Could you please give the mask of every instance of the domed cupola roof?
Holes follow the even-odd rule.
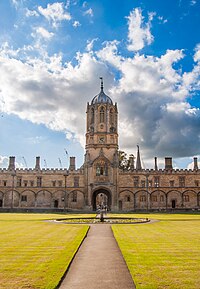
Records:
[[[92,99],[91,104],[109,103],[109,104],[113,105],[113,103],[110,97],[105,94],[103,90],[103,79],[104,78],[100,77],[101,81],[101,90],[99,94],[98,94]]]

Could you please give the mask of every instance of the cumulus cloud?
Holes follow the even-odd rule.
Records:
[[[141,145],[144,158],[156,156],[173,156],[180,157],[200,154],[200,135],[199,131],[200,121],[200,113],[199,109],[190,105],[187,98],[200,90],[200,45],[195,46],[193,59],[194,61],[192,70],[185,72],[177,68],[180,61],[186,56],[182,49],[168,50],[159,57],[137,53],[147,43],[147,39],[152,39],[150,31],[150,22],[155,14],[149,14],[149,22],[144,24],[140,8],[135,10],[129,15],[129,30],[133,31],[131,27],[133,19],[137,20],[136,26],[139,32],[135,37],[129,36],[129,44],[136,53],[132,57],[124,56],[119,51],[120,42],[116,40],[105,42],[99,50],[94,50],[94,43],[97,39],[88,41],[84,53],[77,52],[75,61],[64,62],[62,54],[49,55],[43,51],[37,58],[32,53],[35,47],[25,46],[16,50],[6,42],[0,49],[0,66],[1,72],[0,77],[1,95],[5,102],[4,110],[9,114],[13,114],[37,124],[45,124],[49,129],[65,132],[67,138],[77,138],[84,146],[85,136],[85,105],[99,92],[99,76],[103,76],[105,91],[112,99],[118,103],[119,113],[119,124],[120,148],[132,154],[137,143]],[[34,32],[49,40],[53,35],[42,27],[38,27]],[[54,18],[49,18],[51,22]]]
[[[121,76],[117,85],[110,90],[111,94],[118,102],[120,114],[120,119],[119,123],[120,129],[120,144],[125,150],[130,152],[137,143],[141,145],[146,157],[152,156],[152,152],[161,157],[169,155],[181,157],[182,156],[188,156],[195,152],[199,152],[199,148],[200,134],[198,128],[200,124],[200,112],[198,108],[194,108],[187,102],[187,98],[193,91],[195,86],[197,90],[196,82],[200,74],[198,64],[196,64],[191,72],[182,73],[174,68],[174,64],[180,61],[184,56],[183,50],[167,50],[165,54],[160,57],[147,56],[137,54],[131,58],[125,58],[120,55],[117,50],[117,42],[110,42],[98,53],[98,57],[103,61],[105,61],[112,65],[119,71]],[[195,59],[198,60],[198,46],[195,50]],[[190,75],[189,80],[189,85],[186,81],[187,75]]]
[[[65,20],[67,21],[71,20],[71,16],[69,12],[65,11],[64,6],[64,5],[65,4],[56,2],[52,4],[47,4],[47,8],[42,8],[44,7],[40,6],[38,8],[39,13],[45,17],[48,21],[52,23],[53,27],[57,27],[60,22]]]
[[[149,45],[153,42],[154,38],[150,30],[151,26],[151,22],[155,14],[156,13],[149,13],[149,18],[147,23],[144,23],[144,17],[142,16],[142,12],[140,8],[137,8],[133,10],[127,18],[128,20],[128,41],[129,43],[127,47],[129,51],[138,51],[142,49],[146,44]]]
[[[37,27],[36,29],[35,27],[35,32],[33,33],[32,34],[33,37],[40,36],[45,39],[49,39],[53,37],[54,35],[54,33],[50,32],[44,28],[42,27]]]
[[[85,116],[84,112],[87,101],[98,92],[98,79],[99,75],[105,75],[105,78],[111,81],[111,75],[108,71],[104,63],[98,62],[91,54],[77,54],[77,64],[73,66],[70,62],[63,66],[61,55],[56,55],[42,59],[34,59],[27,58],[26,62],[21,61],[5,55],[5,51],[1,51],[0,65],[2,73],[1,72],[0,81],[2,89],[2,94],[5,100],[5,109],[7,113],[13,113],[23,119],[27,119],[38,124],[42,123],[54,130],[66,132],[72,132],[83,144],[84,140],[85,121],[84,120]]]

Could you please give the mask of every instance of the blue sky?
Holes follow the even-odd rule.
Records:
[[[18,167],[35,167],[35,156],[41,156],[41,167],[68,167],[68,159],[65,150],[72,156],[76,156],[78,167],[82,165],[84,157],[86,104],[99,92],[99,75],[104,77],[105,92],[118,104],[119,114],[119,148],[129,153],[136,154],[136,144],[140,145],[144,166],[153,168],[153,159],[156,155],[162,168],[164,156],[173,156],[174,166],[181,168],[189,167],[193,156],[200,156],[200,102],[199,98],[200,80],[200,16],[200,0],[172,0],[168,1],[150,0],[137,1],[129,0],[124,1],[112,0],[81,1],[75,0],[64,1],[0,0],[0,128],[0,167],[7,166],[8,156],[15,155]]]

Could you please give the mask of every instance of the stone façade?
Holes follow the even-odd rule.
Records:
[[[156,210],[187,209],[200,210],[200,171],[198,168],[197,158],[194,158],[194,165],[193,170],[174,170],[172,164],[172,158],[165,158],[165,169],[158,171],[157,162],[155,158],[155,168],[150,170],[144,170],[141,165],[139,147],[138,148],[136,166],[135,168],[133,163],[129,171],[119,169],[118,144],[118,114],[117,103],[113,104],[111,98],[104,93],[103,86],[103,80],[101,80],[101,86],[100,93],[95,96],[90,103],[87,104],[87,110],[85,160],[83,166],[79,169],[75,169],[75,157],[70,157],[70,164],[68,169],[40,169],[40,157],[36,158],[35,169],[15,169],[15,157],[10,157],[9,161],[9,165],[7,169],[0,169],[0,209],[4,210],[8,209],[23,210],[79,210],[91,211],[96,210],[98,206],[103,205],[112,211]]]

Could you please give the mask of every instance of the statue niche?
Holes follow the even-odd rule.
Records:
[[[108,165],[107,161],[100,159],[102,160],[98,160],[95,165],[96,179],[98,182],[101,181],[107,181],[108,177]]]

